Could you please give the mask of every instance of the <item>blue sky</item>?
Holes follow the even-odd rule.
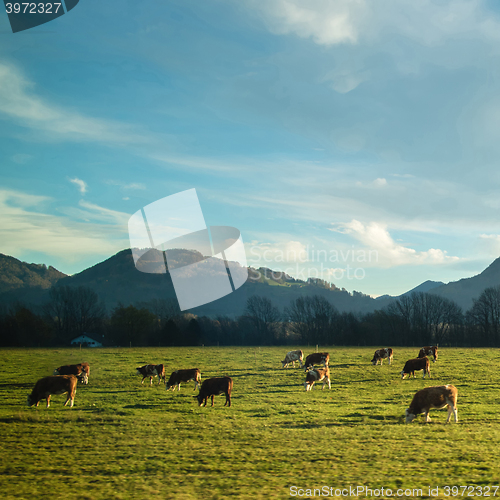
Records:
[[[46,263],[72,275],[128,246],[127,220],[138,209],[158,199],[195,187],[208,225],[231,225],[241,230],[250,266],[263,265],[301,277],[319,276],[347,289],[374,295],[401,293],[428,279],[448,282],[479,273],[500,254],[499,199],[500,168],[500,13],[496,3],[473,0],[402,2],[395,0],[307,0],[171,1],[81,0],[77,7],[58,20],[12,35],[6,15],[0,16],[0,252],[31,262]]]

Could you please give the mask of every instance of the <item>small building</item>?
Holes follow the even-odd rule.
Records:
[[[71,346],[76,346],[80,345],[84,347],[102,347],[102,343],[98,342],[92,338],[88,337],[87,335],[83,334],[76,338],[71,341]]]

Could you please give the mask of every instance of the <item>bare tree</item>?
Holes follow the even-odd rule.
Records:
[[[281,316],[279,309],[273,305],[271,300],[267,298],[254,295],[247,300],[246,310],[244,315],[248,318],[257,334],[257,339],[258,343],[263,345],[268,344],[273,344],[276,338],[277,330],[277,322],[280,320]]]

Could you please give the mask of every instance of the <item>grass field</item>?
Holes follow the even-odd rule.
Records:
[[[412,494],[405,498],[428,498],[428,487],[439,487],[439,498],[445,498],[443,486],[496,486],[500,480],[499,349],[441,349],[438,363],[431,363],[432,379],[401,380],[400,371],[406,359],[415,357],[419,349],[394,348],[394,365],[372,366],[370,362],[374,348],[334,348],[322,348],[331,352],[332,389],[303,391],[304,371],[297,368],[282,369],[280,362],[288,348],[200,348],[87,349],[0,349],[0,437],[0,498],[5,499],[217,499],[234,498],[249,499],[300,498],[310,498],[305,489],[358,487],[389,488],[393,490],[422,488],[424,495]],[[168,376],[174,369],[200,367],[203,379],[229,374],[234,380],[232,408],[224,408],[224,396],[216,397],[214,408],[199,408],[195,402],[192,382],[181,387],[180,393],[167,392],[164,385],[141,385],[135,367],[148,363],[165,363]],[[78,385],[74,408],[64,407],[65,395],[53,396],[49,410],[43,400],[38,408],[27,408],[26,399],[36,381],[60,365],[88,361],[92,370],[88,386]],[[404,412],[418,388],[453,383],[458,389],[458,423],[445,424],[447,410],[431,410],[432,423],[425,424],[421,415],[411,425],[404,425]],[[303,348],[306,355],[314,349]],[[372,498],[367,493],[358,498]]]

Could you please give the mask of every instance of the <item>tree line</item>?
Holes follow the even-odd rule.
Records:
[[[435,344],[453,346],[500,347],[500,286],[485,289],[478,299],[474,299],[472,308],[465,312],[453,301],[433,294],[418,292],[402,296],[383,309],[364,314],[340,312],[325,298],[317,295],[297,298],[281,311],[268,298],[253,296],[248,299],[244,313],[236,318],[221,316],[215,318],[180,312],[176,299],[157,299],[142,303],[125,305],[120,304],[108,312],[96,293],[87,287],[54,286],[50,289],[47,303],[37,307],[20,303],[0,309],[0,346],[48,347],[69,345],[71,340],[84,333],[106,346],[121,346],[272,345],[352,345],[387,346],[395,345],[418,346]]]

